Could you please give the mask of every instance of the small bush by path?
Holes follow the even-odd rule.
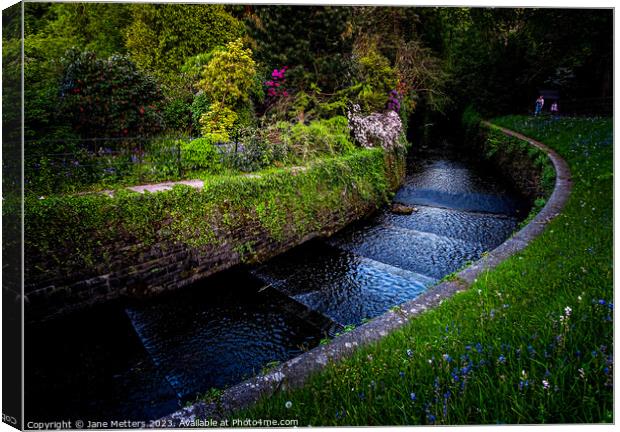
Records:
[[[300,425],[490,424],[503,423],[593,423],[613,421],[613,290],[612,123],[610,119],[535,119],[519,116],[496,119],[494,123],[522,133],[543,142],[556,150],[570,164],[574,186],[566,207],[528,247],[478,279],[471,288],[412,320],[408,325],[375,344],[360,349],[350,358],[329,366],[309,380],[303,388],[274,395],[239,413],[234,417],[298,419]]]

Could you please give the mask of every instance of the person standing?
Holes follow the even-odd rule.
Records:
[[[553,116],[557,116],[559,111],[557,102],[555,101],[551,104],[550,111]]]
[[[536,101],[535,106],[535,113],[534,113],[536,116],[540,114],[544,105],[544,99],[542,95],[540,95]]]

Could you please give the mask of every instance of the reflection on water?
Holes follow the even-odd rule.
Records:
[[[26,331],[26,418],[35,421],[81,418],[97,420],[127,419],[144,420],[159,418],[214,387],[221,388],[232,385],[259,372],[267,365],[285,361],[318,344],[321,338],[330,335],[347,324],[359,324],[383,313],[391,307],[415,298],[436,281],[497,246],[509,236],[528,209],[501,181],[481,168],[458,157],[441,156],[414,162],[406,182],[396,195],[395,200],[418,208],[412,215],[397,215],[384,210],[363,221],[354,224],[327,240],[314,240],[251,269],[233,269],[184,289],[149,300],[108,304],[44,324],[30,325]]]

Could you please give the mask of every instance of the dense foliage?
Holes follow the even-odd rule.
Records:
[[[145,136],[158,132],[162,125],[162,118],[156,105],[161,101],[161,94],[156,83],[152,78],[141,73],[128,58],[118,55],[114,55],[107,59],[98,59],[94,53],[69,50],[61,60],[63,64],[63,74],[60,87],[62,113],[69,119],[74,130],[83,137],[108,137],[128,135],[131,130],[131,135]]]

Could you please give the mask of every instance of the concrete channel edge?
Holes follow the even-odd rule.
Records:
[[[420,296],[395,308],[347,333],[337,337],[329,344],[319,346],[284,363],[266,373],[261,374],[224,390],[217,400],[210,402],[201,401],[181,409],[151,424],[156,427],[198,427],[197,420],[222,419],[236,411],[257,402],[260,398],[281,391],[301,386],[311,375],[318,372],[331,362],[335,362],[351,354],[359,347],[379,340],[392,331],[404,326],[410,319],[438,305],[444,300],[467,289],[484,273],[489,271],[508,258],[523,249],[543,231],[548,223],[560,214],[569,197],[572,185],[570,171],[567,163],[555,151],[544,144],[519,133],[482,121],[483,126],[496,128],[505,134],[523,140],[545,152],[552,162],[556,173],[554,189],[545,206],[534,218],[531,222],[496,248],[471,265],[456,274],[451,280],[442,282],[432,287]]]

